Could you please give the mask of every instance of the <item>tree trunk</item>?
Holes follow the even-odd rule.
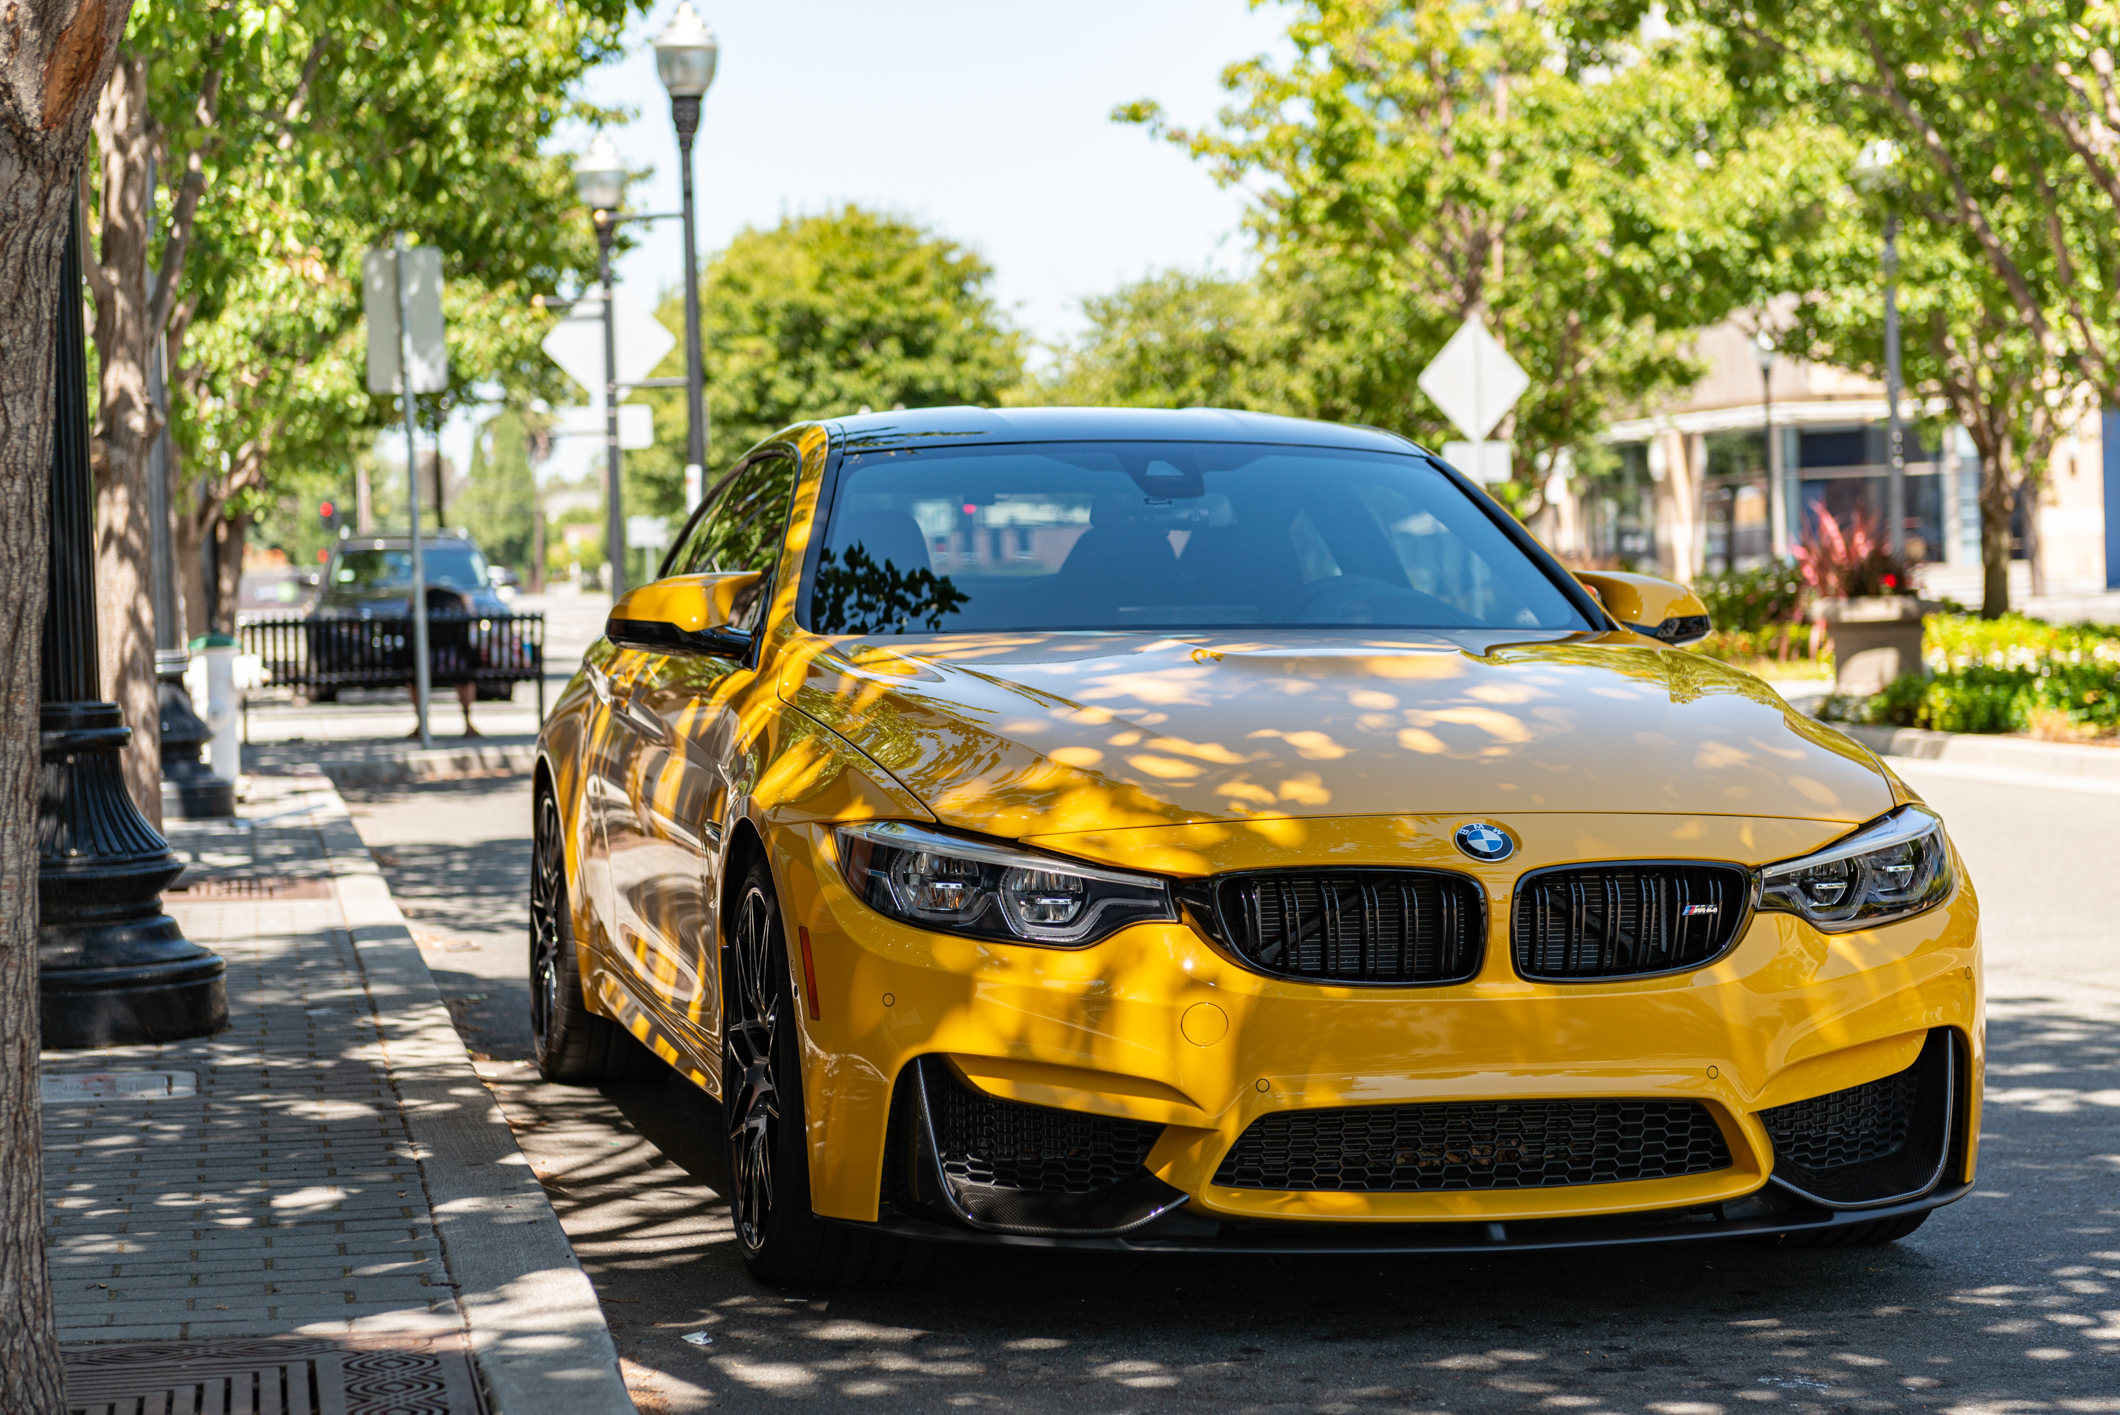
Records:
[[[41,638],[48,570],[48,515],[52,449],[54,338],[58,300],[80,296],[58,289],[59,260],[91,116],[129,15],[131,0],[33,0],[0,6],[0,648],[0,952],[0,1187],[0,1410],[45,1413],[66,1409],[44,1245],[39,1092],[39,1009],[36,974],[38,834],[35,789],[39,761]]]
[[[212,630],[208,615],[209,595],[206,581],[203,550],[204,540],[190,514],[176,517],[173,550],[184,615],[186,643]]]
[[[243,558],[248,528],[254,518],[247,511],[219,517],[215,522],[217,583],[215,588],[212,630],[233,635],[236,629]]]
[[[99,103],[94,126],[101,158],[100,251],[91,282],[96,296],[93,334],[100,372],[100,397],[92,444],[97,490],[96,578],[98,602],[99,680],[133,732],[123,757],[127,788],[142,812],[158,830],[161,824],[158,692],[154,666],[151,497],[147,482],[151,449],[163,421],[149,394],[149,357],[157,331],[151,328],[147,271],[152,220],[153,122],[146,105],[146,63],[137,57],[122,54]]]
[[[2024,505],[2025,519],[2024,549],[2029,571],[2029,592],[2031,596],[2044,596],[2047,592],[2043,552],[2043,540],[2041,520],[2041,496],[2044,478],[2027,475],[2022,485],[2021,494]]]
[[[1994,619],[2009,613],[2009,579],[2011,524],[2015,500],[2013,478],[2001,448],[1982,448],[1982,470],[1980,496],[1983,591],[1981,618]]]

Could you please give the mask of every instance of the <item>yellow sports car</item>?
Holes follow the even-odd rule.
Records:
[[[741,1250],[764,1281],[803,1284],[886,1274],[939,1240],[1141,1251],[1425,1252],[1752,1236],[1815,1244],[1890,1242],[1969,1189],[1976,1162],[1983,1038],[1977,898],[1936,814],[1862,746],[1792,711],[1761,681],[1677,646],[1708,632],[1700,602],[1678,586],[1624,574],[1569,574],[1482,491],[1415,444],[1381,431],[1223,411],[943,409],[801,424],[757,447],[714,485],[652,582],[624,595],[542,731],[536,781],[531,964],[536,1054],[551,1080],[603,1081],[656,1055],[721,1100]]]

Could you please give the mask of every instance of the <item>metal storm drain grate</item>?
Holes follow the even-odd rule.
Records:
[[[286,1338],[81,1345],[63,1348],[68,1415],[485,1415],[485,1407],[459,1334],[430,1337]]]
[[[190,1072],[108,1071],[106,1072],[46,1074],[41,1078],[40,1097],[43,1103],[58,1103],[88,1100],[189,1098],[196,1095],[196,1074]]]
[[[319,900],[331,897],[329,880],[324,878],[292,876],[207,876],[180,880],[177,886],[164,894],[172,902],[182,903],[233,900]]]

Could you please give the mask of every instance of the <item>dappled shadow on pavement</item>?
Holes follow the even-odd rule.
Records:
[[[644,1409],[767,1408],[806,1401],[863,1402],[880,1409],[1368,1411],[1535,1409],[1701,1415],[1750,1409],[2120,1412],[2120,1027],[2053,1000],[1997,1003],[1980,1188],[1903,1243],[1880,1249],[1801,1251],[1738,1243],[1463,1259],[1125,1257],[946,1249],[925,1279],[899,1286],[780,1294],[751,1283],[733,1251],[713,1147],[717,1108],[680,1079],[599,1091],[543,1086],[524,1068],[496,1086],[601,1293]],[[711,1345],[685,1345],[686,1332],[708,1333]]]
[[[344,790],[348,806],[411,929],[465,1043],[473,1055],[524,1061],[531,1055],[527,980],[529,847],[527,786],[522,776],[495,777]],[[404,840],[401,823],[407,812],[418,816],[441,840]],[[400,829],[378,833],[375,823],[387,812]]]

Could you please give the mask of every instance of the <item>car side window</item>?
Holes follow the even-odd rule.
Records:
[[[694,574],[722,571],[771,570],[779,550],[799,464],[791,457],[772,454],[736,468],[708,489],[707,503],[666,565],[665,574]]]

